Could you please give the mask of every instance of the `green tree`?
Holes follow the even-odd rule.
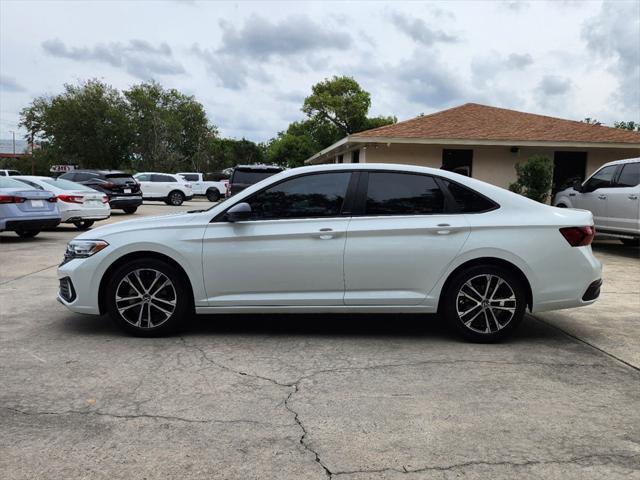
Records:
[[[30,105],[22,110],[20,123],[28,132],[26,139],[31,142],[36,138],[49,142],[47,156],[56,158],[58,162],[75,163],[83,167],[116,168],[128,162],[132,137],[125,100],[119,91],[97,80],[89,80],[78,85],[65,84],[63,93],[51,98],[40,97],[35,99]]]
[[[517,181],[509,185],[509,190],[518,193],[538,202],[546,203],[552,185],[553,173],[553,163],[547,156],[541,155],[533,155],[524,165],[516,164],[515,167],[517,175]]]
[[[328,121],[337,127],[343,136],[359,131],[364,127],[371,102],[370,94],[362,89],[358,83],[353,78],[345,76],[335,76],[320,82],[312,86],[312,94],[305,99],[302,110],[310,118],[320,121]]]
[[[580,122],[588,124],[598,126],[603,125],[597,119],[589,117],[586,117]]]
[[[211,160],[207,152],[208,141],[216,136],[218,130],[208,124],[204,107],[191,96],[185,95],[174,89],[166,90],[156,82],[138,84],[123,93],[128,101],[128,113],[134,134],[133,148],[135,169],[148,170],[173,171],[187,169],[200,169]]]
[[[618,122],[614,122],[614,127],[617,128],[632,131],[639,132],[640,130],[640,124],[639,122],[631,121],[616,121]]]
[[[309,135],[295,135],[285,132],[281,132],[277,137],[271,140],[267,146],[267,150],[266,159],[268,163],[280,165],[292,168],[304,165],[305,159],[311,156],[318,151],[317,144]]]
[[[218,171],[233,167],[239,164],[246,164],[263,163],[265,158],[265,151],[264,147],[244,138],[240,140],[225,138],[217,138],[210,141],[207,147],[207,151],[211,156],[211,160],[208,171]]]

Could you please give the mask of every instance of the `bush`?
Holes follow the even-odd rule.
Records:
[[[552,185],[553,173],[553,163],[548,157],[541,155],[533,155],[524,165],[516,164],[515,167],[517,175],[517,181],[509,186],[509,190],[518,193],[538,202],[546,203]]]

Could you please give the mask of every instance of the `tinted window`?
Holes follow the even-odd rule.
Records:
[[[58,178],[64,179],[72,181],[75,179],[76,174],[74,172],[70,172],[60,175]]]
[[[78,172],[73,179],[73,181],[86,181],[94,178],[98,175],[92,173],[82,172]]]
[[[495,203],[470,189],[457,183],[442,179],[441,180],[445,183],[455,202],[455,208],[457,212],[466,213],[481,212],[491,210],[497,206]]]
[[[258,220],[296,218],[332,217],[339,215],[345,198],[350,176],[350,172],[341,172],[339,173],[332,173],[308,175],[284,181],[252,196],[248,201],[252,209],[252,219]]]
[[[181,175],[186,181],[195,182],[199,181],[199,175],[195,174],[183,174]]]
[[[140,174],[135,177],[136,180],[140,182],[146,182],[150,181],[151,175],[147,174]]]
[[[640,162],[632,163],[624,164],[622,171],[619,178],[617,182],[617,186],[622,187],[632,187],[640,184]]]
[[[369,175],[366,205],[366,215],[415,215],[441,213],[444,208],[444,196],[432,176],[396,173],[371,172]]]
[[[160,175],[155,174],[151,175],[151,181],[154,182],[176,182],[177,184],[177,180],[173,177],[166,175]]]
[[[107,180],[117,185],[124,185],[128,183],[135,183],[135,181],[131,175],[124,173],[116,173],[114,174],[106,174],[105,177]]]
[[[588,191],[593,191],[599,188],[610,187],[612,178],[617,168],[615,164],[601,169],[592,176],[586,183],[584,187]]]
[[[18,171],[16,170],[9,170],[8,173],[9,176],[18,176],[22,174]]]
[[[275,174],[280,172],[280,170],[241,170],[235,169],[232,175],[231,181],[232,183],[249,184],[253,184],[258,182]]]

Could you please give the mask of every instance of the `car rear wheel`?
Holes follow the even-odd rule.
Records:
[[[219,191],[214,188],[212,188],[207,190],[206,194],[207,198],[210,202],[215,202],[219,201],[221,196]]]
[[[105,290],[107,310],[112,320],[124,330],[136,336],[153,337],[174,333],[191,313],[191,302],[189,290],[184,286],[184,281],[174,267],[160,260],[143,258],[123,265],[109,279]]]
[[[137,211],[137,207],[126,207],[122,210],[127,214],[133,214]]]
[[[562,203],[558,203],[560,204],[556,205],[556,207],[561,208],[567,208],[567,205],[566,205]]]
[[[39,234],[41,230],[16,230],[15,232],[19,237],[24,238],[32,238]]]
[[[523,319],[526,306],[526,298],[525,289],[520,280],[506,269],[490,265],[478,265],[470,268],[457,274],[452,280],[445,294],[443,312],[446,319],[462,336],[473,342],[488,343],[499,341],[509,335]]]
[[[92,220],[85,220],[83,221],[74,221],[73,223],[78,230],[86,230],[90,228],[94,223],[94,221]]]
[[[634,239],[620,239],[621,241],[625,246],[634,247],[640,246],[640,238],[636,238]]]
[[[167,198],[167,202],[169,205],[178,206],[182,205],[184,201],[184,195],[181,191],[176,190],[171,192],[170,193]]]

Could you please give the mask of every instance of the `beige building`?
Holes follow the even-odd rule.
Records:
[[[547,155],[554,163],[554,191],[568,180],[577,177],[585,178],[603,164],[613,160],[640,156],[640,133],[568,120],[469,103],[461,106],[348,136],[306,160],[306,164],[331,163],[395,163],[417,165],[453,170],[505,188],[516,180],[515,163],[526,161],[533,154]]]

